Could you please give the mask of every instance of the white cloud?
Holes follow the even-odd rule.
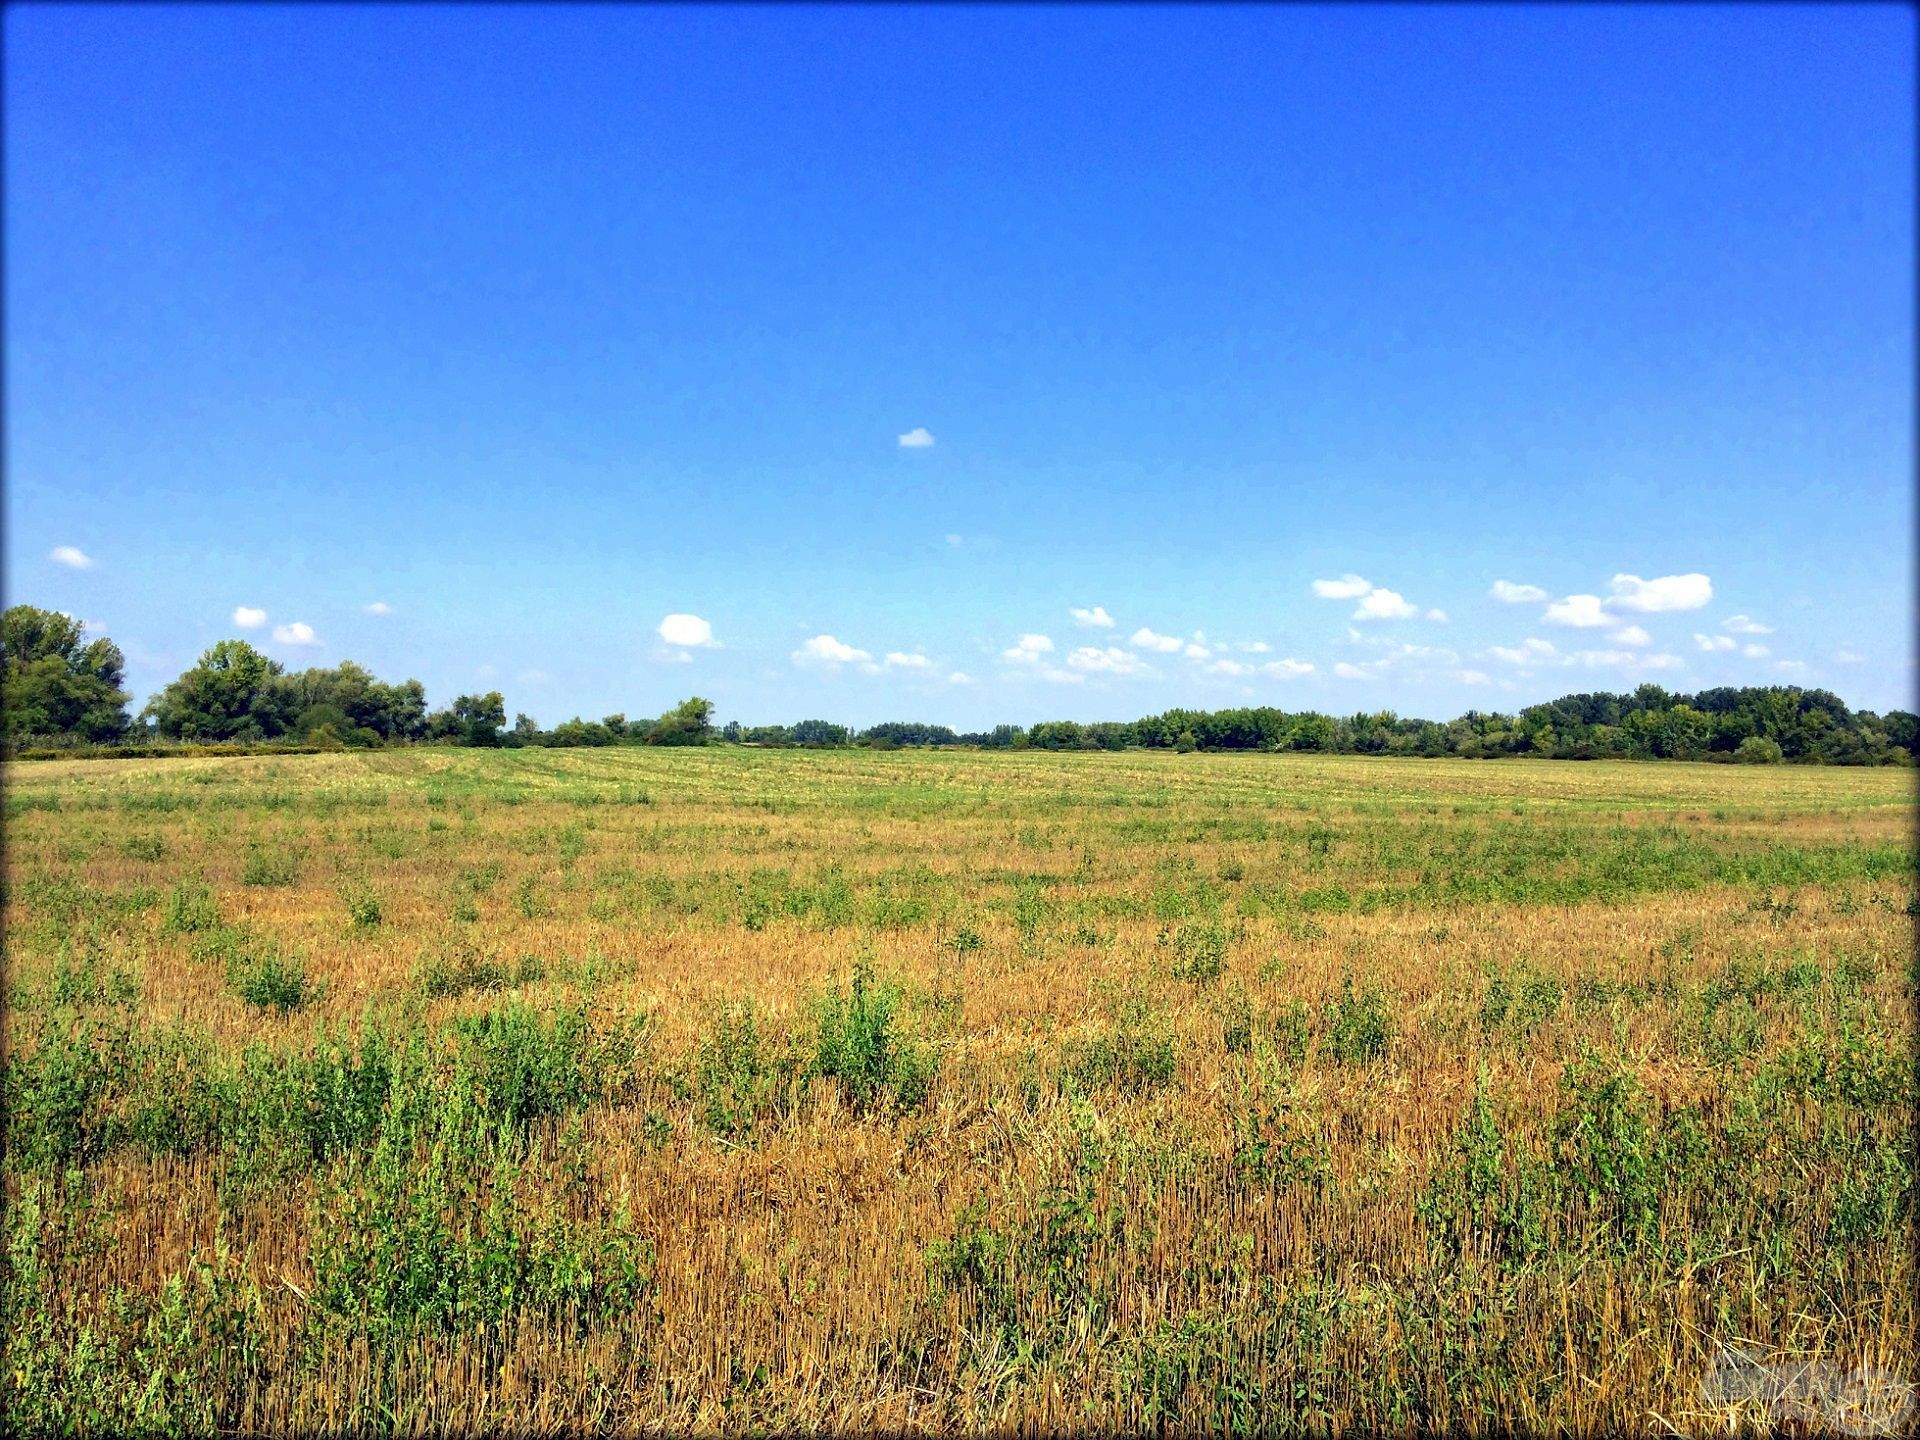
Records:
[[[1128,675],[1143,673],[1146,667],[1135,654],[1117,647],[1079,647],[1067,656],[1066,663],[1076,669],[1089,672]]]
[[[1317,579],[1312,582],[1313,593],[1322,598],[1333,599],[1354,599],[1365,595],[1374,588],[1370,582],[1361,577],[1349,573],[1336,580]]]
[[[1083,625],[1098,628],[1112,628],[1116,623],[1102,605],[1089,608],[1072,607],[1069,612],[1073,619]]]
[[[1495,582],[1488,593],[1495,600],[1509,604],[1542,602],[1549,598],[1548,592],[1534,585],[1512,582],[1502,579]]]
[[[1488,684],[1491,678],[1485,673],[1477,670],[1467,669],[1459,672],[1458,677],[1462,683],[1473,684]]]
[[[1737,642],[1727,636],[1714,636],[1695,632],[1693,637],[1698,648],[1705,652],[1729,652],[1736,648]]]
[[[366,613],[379,616],[384,616],[392,613],[392,607],[386,602],[381,599],[370,603],[364,607]]]
[[[1368,667],[1347,662],[1341,661],[1335,663],[1334,672],[1336,676],[1346,679],[1367,679],[1372,678],[1372,672]]]
[[[1662,612],[1697,609],[1707,604],[1712,598],[1712,586],[1708,576],[1696,572],[1647,580],[1628,574],[1616,574],[1611,581],[1611,603],[1625,609],[1642,612]]]
[[[1795,674],[1805,673],[1810,667],[1804,662],[1797,660],[1781,660],[1776,663],[1776,668],[1786,673]]]
[[[924,669],[930,666],[931,662],[925,655],[917,653],[890,652],[885,655],[885,663],[888,667],[914,669]]]
[[[1434,608],[1426,611],[1424,618],[1429,621],[1439,623],[1447,623],[1449,618],[1444,610]]]
[[[710,623],[697,615],[675,613],[665,616],[657,627],[657,633],[667,644],[684,648],[712,647],[716,645]]]
[[[1595,667],[1605,667],[1631,665],[1636,657],[1632,652],[1620,650],[1581,650],[1568,657],[1567,663]]]
[[[1679,656],[1668,653],[1658,653],[1643,657],[1641,664],[1648,669],[1675,669],[1684,667],[1684,662]]]
[[[969,685],[974,683],[972,677],[963,672],[956,671],[949,674],[948,683],[955,685]]]
[[[93,568],[94,560],[80,549],[70,545],[61,545],[54,548],[49,554],[49,558],[56,563],[72,569],[83,570]]]
[[[1644,646],[1651,643],[1651,637],[1645,629],[1636,625],[1629,625],[1610,634],[1609,639],[1620,645],[1632,647]]]
[[[1021,636],[1016,645],[1002,652],[1005,659],[1018,663],[1037,664],[1041,655],[1054,652],[1054,642],[1045,634],[1026,634]]]
[[[1165,653],[1172,653],[1181,650],[1185,642],[1177,637],[1157,634],[1147,627],[1143,627],[1130,636],[1130,643],[1137,648],[1149,649]]]
[[[1219,659],[1206,665],[1202,668],[1209,673],[1238,677],[1253,673],[1253,666],[1229,659]]]
[[[851,663],[870,662],[872,657],[869,652],[845,644],[828,633],[809,638],[791,657],[795,664],[822,663],[832,665]]]
[[[1742,648],[1742,654],[1749,658],[1763,658],[1770,654],[1769,647],[1756,643],[1747,643]]]
[[[1189,658],[1203,660],[1210,658],[1212,651],[1207,647],[1197,643],[1189,643],[1184,646],[1183,653]]]
[[[310,625],[304,622],[295,621],[273,627],[272,638],[280,644],[304,647],[314,647],[321,644]]]
[[[1735,633],[1761,635],[1774,633],[1772,627],[1761,624],[1744,614],[1730,617],[1722,623],[1722,629]]]
[[[1833,658],[1836,662],[1846,664],[1855,664],[1864,662],[1864,657],[1850,647],[1842,645],[1834,654]]]
[[[232,613],[232,623],[241,629],[258,629],[266,623],[267,613],[264,609],[241,605],[236,607]]]
[[[1391,619],[1411,618],[1418,613],[1417,608],[1406,601],[1399,593],[1383,588],[1373,588],[1364,595],[1352,618],[1356,620]]]
[[[898,445],[902,448],[929,448],[935,444],[935,439],[931,432],[924,427],[916,427],[898,436]]]
[[[945,540],[948,545],[952,547],[960,547],[963,543],[963,535],[956,533],[946,533]]]
[[[1545,622],[1581,628],[1591,628],[1616,624],[1616,619],[1607,614],[1599,597],[1591,595],[1570,595],[1550,605],[1544,615]]]
[[[1302,662],[1291,657],[1264,663],[1260,667],[1260,673],[1278,678],[1295,678],[1312,672],[1315,668],[1311,662]]]
[[[1488,653],[1505,663],[1522,666],[1535,664],[1554,658],[1558,652],[1551,642],[1535,638],[1528,638],[1518,647],[1491,647]]]
[[[1272,646],[1263,640],[1239,644],[1235,647],[1244,653],[1263,654],[1271,653]]]

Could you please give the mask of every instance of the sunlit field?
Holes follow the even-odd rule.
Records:
[[[1913,778],[1898,770],[1250,756],[831,752],[620,748],[18,764],[6,769],[6,1411],[18,1427],[185,1431],[1243,1429],[1722,1433],[1741,1417],[1703,1404],[1700,1379],[1727,1344],[1780,1360],[1905,1370],[1914,1344]]]

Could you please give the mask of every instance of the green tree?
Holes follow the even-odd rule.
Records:
[[[284,733],[298,715],[285,691],[269,689],[269,682],[283,673],[283,667],[242,640],[223,640],[205,651],[196,664],[150,700],[142,715],[150,717],[161,734],[171,738],[214,741],[265,739]]]
[[[687,699],[655,721],[644,734],[646,744],[675,746],[704,745],[711,741],[713,733],[712,719],[713,705],[711,701],[696,696]]]
[[[29,736],[61,736],[96,742],[116,738],[126,731],[128,695],[124,689],[124,657],[106,637],[82,644],[83,625],[69,615],[17,604],[0,615],[0,726],[9,742]]]
[[[503,694],[496,691],[479,696],[463,695],[455,698],[451,706],[428,717],[427,732],[429,738],[482,748],[499,746],[506,719]]]

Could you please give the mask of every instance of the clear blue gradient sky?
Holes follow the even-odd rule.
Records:
[[[244,634],[293,667],[352,658],[446,698],[493,687],[544,724],[710,695],[724,718],[1024,722],[1248,703],[1445,716],[1586,689],[1796,682],[1875,708],[1913,705],[1914,19],[1908,8],[318,8],[33,6],[6,11],[6,595],[95,621],[123,647],[142,698],[222,636]]]

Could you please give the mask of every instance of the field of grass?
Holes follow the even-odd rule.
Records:
[[[1914,791],[1908,773],[1827,768],[1382,761],[1335,757],[616,750],[398,753],[16,765],[6,770],[6,1412],[25,1430],[1107,1429],[1727,1432],[1699,1387],[1719,1348],[1906,1371],[1915,1339]]]

